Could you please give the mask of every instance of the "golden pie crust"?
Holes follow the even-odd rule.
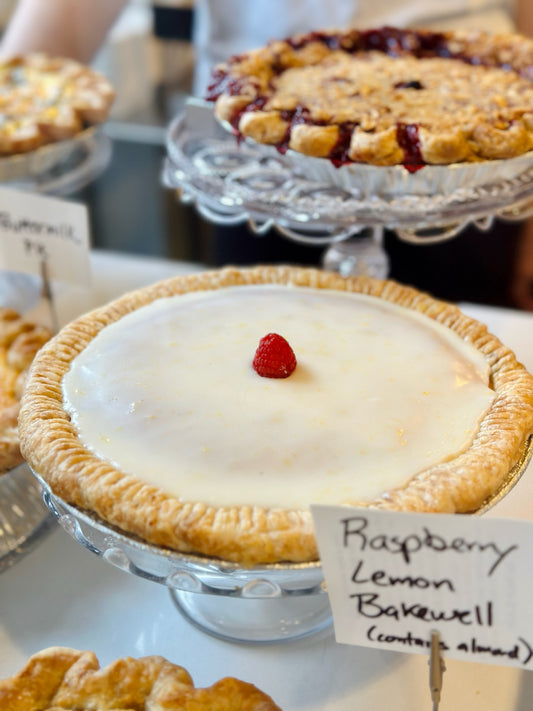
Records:
[[[87,66],[70,59],[53,57],[43,54],[30,54],[0,62],[0,155],[8,156],[32,151],[46,144],[72,138],[88,127],[107,119],[114,97],[114,90],[107,79]]]
[[[15,310],[0,308],[0,475],[20,464],[23,460],[19,447],[18,426],[18,417],[20,402],[29,367],[36,353],[50,338],[52,334],[47,328],[32,323],[24,319]]]
[[[533,378],[500,341],[487,332],[486,326],[462,314],[459,309],[416,290],[393,282],[360,277],[348,278],[316,269],[266,266],[247,269],[232,268],[174,278],[128,294],[70,324],[42,349],[33,364],[19,419],[22,451],[34,470],[47,481],[55,495],[148,542],[180,551],[214,556],[246,565],[284,561],[312,561],[318,557],[310,511],[254,506],[214,507],[201,502],[185,502],[118,470],[92,453],[81,443],[76,430],[63,406],[61,381],[72,361],[102,329],[134,310],[159,298],[191,291],[216,289],[221,287],[265,283],[352,291],[372,295],[420,312],[448,327],[480,350],[490,369],[490,385],[497,394],[469,449],[453,459],[417,474],[404,487],[385,492],[375,500],[361,504],[386,509],[434,512],[469,512],[475,510],[507,480],[510,470],[523,455],[525,443],[533,431]]]
[[[514,34],[489,34],[477,31],[434,32],[386,27],[374,30],[338,32],[315,32],[269,43],[264,47],[233,57],[215,69],[207,98],[215,102],[215,115],[236,133],[262,144],[275,145],[282,153],[289,149],[309,156],[328,158],[339,164],[357,162],[383,166],[403,164],[407,167],[512,158],[530,151],[533,145],[533,40]]]
[[[24,668],[11,678],[0,680],[0,708],[11,711],[80,711],[85,709],[99,711],[228,711],[281,711],[271,698],[252,684],[230,677],[223,678],[207,688],[196,688],[187,670],[159,656],[149,656],[137,659],[129,657],[120,658],[101,669],[94,652],[61,647],[50,647],[31,656]]]

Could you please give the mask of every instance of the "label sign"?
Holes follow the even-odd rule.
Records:
[[[82,286],[88,286],[90,279],[88,216],[86,207],[82,204],[10,189],[0,188],[0,269],[39,275],[43,274],[43,263],[45,263],[48,277],[52,280],[63,281]]]
[[[429,653],[431,630],[439,630],[442,652],[445,657],[533,669],[533,524],[523,521],[441,514],[417,514],[320,505],[311,507],[318,545],[333,613],[337,642],[414,653]]]

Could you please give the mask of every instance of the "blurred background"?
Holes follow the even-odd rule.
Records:
[[[195,9],[193,0],[130,0],[92,64],[109,78],[116,88],[117,95],[110,119],[103,128],[112,141],[113,150],[110,165],[95,181],[68,197],[88,205],[93,247],[116,252],[196,262],[211,266],[265,262],[319,265],[324,249],[293,243],[272,231],[261,237],[251,234],[246,227],[221,228],[213,225],[200,218],[193,207],[180,204],[175,194],[161,185],[161,174],[165,151],[166,128],[171,120],[182,111],[191,93],[195,58],[191,41]],[[391,266],[390,277],[429,291],[437,296],[454,301],[468,301],[533,310],[533,267],[530,299],[518,299],[512,287],[521,245],[521,225],[499,223],[488,234],[471,227],[447,243],[420,246],[403,243],[392,233],[386,233],[384,242]],[[451,15],[433,26],[471,26],[501,31],[512,29],[511,12],[502,15],[501,2],[496,10],[483,3],[487,9],[459,17]],[[17,0],[0,0],[0,24],[5,28]]]

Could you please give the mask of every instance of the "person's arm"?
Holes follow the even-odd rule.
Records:
[[[5,58],[34,51],[42,51],[53,55],[73,58],[85,63],[90,62],[104,40],[113,23],[127,3],[127,0],[19,0],[5,33],[0,42],[0,57]]]

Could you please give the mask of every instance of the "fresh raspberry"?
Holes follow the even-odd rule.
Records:
[[[297,363],[295,355],[291,347],[285,338],[275,333],[269,333],[261,339],[255,354],[253,361],[253,366],[256,372],[262,377],[277,378],[285,378],[291,375],[296,367]]]

